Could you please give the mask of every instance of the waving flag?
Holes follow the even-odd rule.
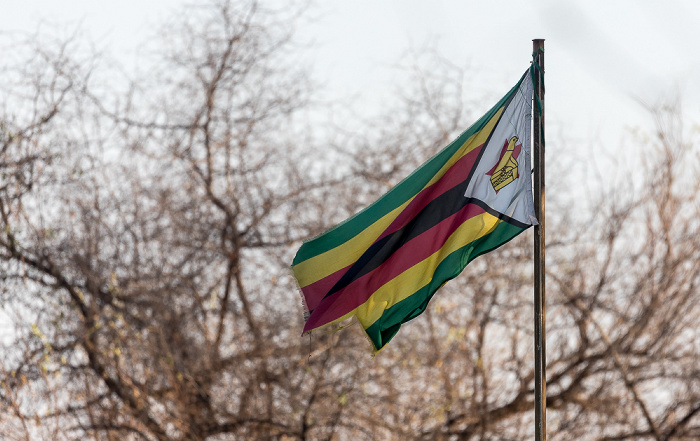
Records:
[[[513,89],[486,114],[450,144],[369,207],[320,236],[303,244],[295,256],[292,269],[303,295],[307,316],[304,333],[356,316],[377,352],[396,334],[401,325],[421,314],[438,288],[458,275],[471,260],[504,244],[529,227],[537,224],[532,200],[530,156],[532,82],[528,70]]]

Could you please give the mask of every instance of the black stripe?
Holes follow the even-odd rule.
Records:
[[[468,179],[430,201],[419,213],[400,229],[384,237],[371,245],[326,294],[324,298],[328,297],[341,290],[359,278],[377,268],[406,243],[425,232],[445,219],[453,215],[471,203],[483,208],[493,214],[494,210],[489,209],[483,202],[464,196],[468,183]]]
[[[388,235],[371,245],[326,294],[324,298],[331,296],[344,288],[359,278],[377,268],[405,244],[470,204],[478,206],[491,215],[518,228],[526,229],[530,226],[495,210],[479,199],[464,197],[465,181],[432,201],[402,228]]]
[[[501,213],[487,205],[486,203],[478,199],[474,198],[465,198],[470,203],[476,205],[480,207],[485,211],[495,217],[503,221],[519,228],[526,229],[533,225],[527,224],[517,220],[503,213]]]

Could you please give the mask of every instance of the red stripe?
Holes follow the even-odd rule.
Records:
[[[484,209],[476,205],[467,204],[464,208],[405,244],[393,254],[380,266],[359,278],[338,292],[321,301],[316,308],[308,308],[313,311],[305,325],[304,331],[316,328],[337,319],[350,312],[367,301],[376,290],[414,265],[425,259],[442,248],[449,237],[455,232],[458,227],[471,218],[485,213]],[[347,268],[338,272],[344,273]],[[329,276],[340,279],[334,275]]]
[[[468,176],[483,146],[483,144],[462,157],[450,167],[440,179],[430,186],[423,189],[386,229],[376,241],[400,229],[420,212],[431,201],[446,191],[463,182]],[[303,288],[302,291],[309,311],[314,311],[327,293],[352,265],[352,264]]]
[[[335,272],[311,284],[306,286],[301,289],[305,299],[306,305],[309,311],[313,311],[329,291],[353,264],[351,264],[342,269]]]
[[[420,212],[426,205],[446,191],[463,182],[467,179],[480,153],[484,146],[482,145],[466,154],[450,167],[440,179],[430,186],[422,190],[377,239],[378,240],[400,229]]]

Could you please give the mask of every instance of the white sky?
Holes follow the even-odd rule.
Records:
[[[397,73],[392,67],[409,47],[424,47],[427,41],[456,64],[476,66],[484,79],[482,96],[486,93],[498,98],[507,91],[527,67],[530,60],[533,38],[546,38],[547,125],[551,136],[553,129],[579,142],[603,146],[609,155],[625,136],[625,127],[649,126],[650,119],[635,99],[654,103],[669,95],[680,95],[687,115],[700,120],[700,38],[697,27],[700,22],[700,1],[692,0],[580,0],[318,0],[314,10],[316,20],[300,29],[303,37],[315,41],[316,75],[327,85],[330,96],[340,99],[357,94],[370,105],[381,105],[381,95],[395,84],[392,80]],[[40,19],[53,23],[81,23],[99,43],[109,45],[118,56],[132,57],[135,48],[149,36],[161,21],[187,2],[180,0],[125,0],[106,2],[91,0],[3,0],[0,24],[3,30],[35,30]],[[493,103],[484,103],[483,111]]]

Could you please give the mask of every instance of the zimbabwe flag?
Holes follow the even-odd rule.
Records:
[[[533,83],[528,70],[512,89],[493,108],[450,144],[370,206],[322,235],[302,244],[294,259],[292,270],[302,292],[307,314],[304,333],[354,316],[360,322],[377,352],[396,334],[402,324],[421,314],[438,288],[458,275],[471,260],[504,244],[529,227],[537,224],[532,200],[530,156],[530,142]]]

